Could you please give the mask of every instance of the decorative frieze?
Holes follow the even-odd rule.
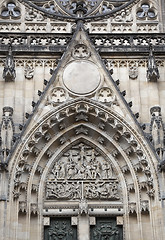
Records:
[[[165,37],[162,33],[162,35],[158,37],[156,35],[152,36],[148,34],[143,35],[135,34],[134,35],[130,34],[131,35],[127,34],[125,36],[121,35],[120,34],[116,36],[115,34],[111,35],[105,35],[103,34],[102,36],[96,35],[98,36],[93,36],[93,35],[90,37],[95,46],[99,47],[107,47],[111,46],[115,47],[116,46],[125,47],[124,43],[127,41],[127,45],[125,46],[135,47],[139,47],[150,46],[151,43],[154,46],[164,46],[165,38]]]

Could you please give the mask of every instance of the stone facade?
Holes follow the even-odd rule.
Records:
[[[165,201],[165,181],[164,177],[165,165],[165,131],[164,127],[165,115],[164,101],[165,95],[165,84],[164,80],[165,72],[165,5],[163,0],[156,0],[96,1],[71,1],[3,0],[0,4],[0,112],[1,116],[0,131],[1,146],[0,153],[0,232],[1,240],[60,240],[100,240],[104,239],[117,240],[165,240]]]

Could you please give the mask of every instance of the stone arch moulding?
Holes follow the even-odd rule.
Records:
[[[46,114],[36,123],[29,125],[21,137],[22,142],[15,150],[9,163],[9,170],[10,174],[9,185],[9,198],[14,211],[12,218],[19,220],[19,214],[27,216],[25,220],[27,227],[32,228],[29,218],[36,215],[38,223],[38,235],[41,240],[42,227],[43,209],[47,206],[51,208],[51,205],[46,205],[45,194],[45,187],[48,175],[55,164],[67,150],[79,143],[86,144],[100,153],[103,158],[107,160],[115,173],[116,178],[120,183],[121,194],[119,202],[124,214],[124,225],[126,233],[126,239],[129,239],[130,226],[128,223],[130,215],[136,215],[138,225],[141,237],[143,231],[141,219],[141,215],[145,212],[148,216],[156,214],[153,210],[154,207],[160,205],[159,200],[159,188],[157,176],[154,164],[154,157],[145,139],[140,136],[137,131],[130,126],[126,121],[108,107],[95,101],[84,98],[77,98],[77,99],[61,105],[53,109]],[[10,226],[14,231],[18,231],[15,226]],[[113,205],[110,200],[108,205]],[[154,224],[154,218],[152,224]]]

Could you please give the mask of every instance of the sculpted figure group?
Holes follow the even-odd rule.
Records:
[[[85,197],[87,199],[119,199],[118,188],[118,181],[114,178],[112,169],[110,164],[96,151],[92,148],[82,143],[76,146],[75,146],[64,154],[60,160],[56,162],[50,173],[48,177],[46,188],[46,198],[49,199],[80,199]]]

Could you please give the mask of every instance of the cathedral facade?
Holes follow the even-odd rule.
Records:
[[[164,0],[10,0],[1,0],[0,7],[0,125],[0,235],[2,240],[144,240],[165,240],[165,109],[164,105],[165,93],[165,5]]]

